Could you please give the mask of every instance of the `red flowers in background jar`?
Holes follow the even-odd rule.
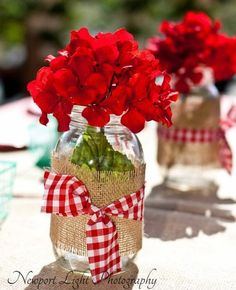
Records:
[[[236,44],[235,39],[222,34],[219,31],[221,25],[219,21],[212,21],[205,13],[201,12],[199,13],[190,11],[186,14],[181,22],[177,23],[163,21],[160,27],[160,31],[166,37],[162,38],[157,36],[149,39],[147,47],[160,61],[161,69],[166,69],[168,73],[172,74],[175,80],[175,88],[180,92],[185,93],[189,92],[190,87],[198,84],[202,81],[203,73],[203,68],[207,67],[212,69],[215,81],[227,79],[233,76],[236,70],[234,53]]]
[[[40,108],[42,112],[40,122],[46,125],[48,121],[47,114],[53,114],[57,119],[59,124],[58,131],[64,131],[68,130],[70,121],[70,115],[73,105],[85,106],[82,114],[87,120],[90,125],[101,127],[105,126],[110,120],[110,114],[121,115],[121,123],[126,126],[135,133],[141,131],[144,127],[145,121],[155,120],[169,126],[171,122],[170,102],[177,100],[177,93],[173,92],[169,84],[170,78],[166,73],[162,72],[158,60],[147,50],[140,51],[137,44],[132,35],[124,29],[120,29],[114,33],[99,33],[93,37],[85,27],[79,30],[72,32],[69,44],[62,50],[58,52],[58,56],[48,56],[46,60],[48,61],[49,65],[40,69],[35,80],[31,81],[28,85],[28,89],[32,96],[35,102]],[[162,83],[156,84],[156,77],[162,78]]]
[[[236,72],[236,37],[230,37],[224,34],[219,34],[213,39],[209,39],[208,42],[210,47],[210,51],[209,56],[205,64],[212,68],[214,75],[215,80],[218,81],[225,80],[229,80]]]

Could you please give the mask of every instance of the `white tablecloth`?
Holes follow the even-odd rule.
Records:
[[[156,188],[149,194],[152,188],[160,182],[159,172],[154,158],[156,149],[155,127],[150,125],[140,136],[144,149],[147,163],[147,195],[145,215],[145,229],[146,235],[143,241],[143,248],[138,255],[135,261],[136,265],[130,264],[126,273],[120,274],[126,279],[137,276],[136,284],[132,289],[191,290],[225,290],[236,289],[236,240],[235,207],[236,188],[232,179],[228,177],[226,173],[222,172],[220,181],[221,185],[218,196],[213,202],[204,198],[176,196],[171,194],[163,195],[163,187]],[[64,285],[58,283],[65,278],[65,272],[54,261],[49,234],[49,215],[40,214],[40,196],[42,192],[42,185],[39,181],[40,171],[32,168],[29,153],[17,153],[17,156],[0,154],[0,159],[18,158],[18,172],[15,190],[15,196],[13,200],[10,214],[0,230],[0,290],[17,289],[65,289],[74,289],[72,284]],[[57,284],[37,285],[28,284],[22,279],[28,275],[28,279],[37,276],[45,280],[55,276]],[[116,285],[106,282],[95,287],[91,284],[79,285],[79,289],[126,289],[124,285]],[[17,282],[11,285],[19,274],[13,271],[20,271],[24,277],[20,276]],[[140,285],[141,281],[146,283]],[[156,284],[151,284],[152,280]]]

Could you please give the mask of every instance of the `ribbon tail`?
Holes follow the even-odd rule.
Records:
[[[222,165],[227,171],[230,175],[232,173],[233,161],[232,162],[233,156],[232,151],[230,147],[226,138],[225,133],[223,133],[223,135],[220,146],[220,160]]]
[[[119,254],[118,234],[116,228],[115,224],[110,220],[108,216],[106,216],[93,223],[92,218],[87,222],[86,228],[86,237],[87,251],[89,263],[89,266],[93,282],[95,284],[105,279],[112,274],[121,271],[121,258]]]

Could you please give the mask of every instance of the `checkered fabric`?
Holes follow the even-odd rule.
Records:
[[[85,185],[79,180],[73,176],[65,175],[58,175],[48,171],[45,171],[44,176],[44,193],[42,201],[41,212],[58,214],[65,216],[76,216],[79,214],[83,214],[85,209],[90,202],[89,194],[87,190]]]
[[[118,235],[115,223],[111,220],[110,216],[114,216],[141,221],[143,218],[143,210],[144,186],[136,192],[125,196],[105,207],[99,208],[91,204],[89,193],[84,183],[73,176],[65,175],[60,175],[47,171],[44,173],[44,184],[45,190],[42,204],[41,211],[47,213],[52,213],[67,216],[77,216],[82,214],[86,214],[90,216],[86,226],[86,239],[88,259],[93,282],[96,283],[106,278],[113,273],[121,271],[121,259],[119,253]]]
[[[219,141],[221,146],[220,145],[219,157],[222,165],[230,174],[232,171],[233,161],[233,157],[232,152],[226,137],[226,132],[232,127],[236,126],[236,106],[232,106],[229,111],[225,119],[220,121],[220,124],[219,128],[213,129],[199,129],[179,128],[171,127],[173,128],[168,128],[160,126],[158,128],[158,137],[161,139],[174,142],[187,143],[185,142],[196,143],[209,143]]]
[[[159,138],[166,140],[183,143],[188,142],[197,143],[210,143],[219,140],[219,129],[205,129],[175,128],[176,127],[168,128],[159,126],[158,129],[158,134]]]
[[[227,114],[226,119],[221,120],[220,123],[221,133],[222,131],[221,138],[221,144],[222,144],[220,148],[220,159],[225,169],[230,173],[232,172],[233,164],[233,156],[232,151],[227,140],[226,136],[226,132],[230,129],[236,126],[236,107],[234,104],[229,110]]]

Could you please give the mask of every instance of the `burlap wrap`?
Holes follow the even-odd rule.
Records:
[[[211,166],[215,167],[219,167],[219,142],[217,141],[207,143],[177,142],[170,140],[163,140],[158,137],[158,151],[157,158],[159,164],[169,168],[176,164],[189,165]],[[219,127],[220,107],[219,98],[207,98],[203,96],[189,96],[176,102],[173,107],[173,127],[180,129],[182,128],[193,129],[215,129]]]
[[[72,164],[67,158],[59,158],[54,154],[52,157],[52,169],[59,174],[67,174],[75,176],[84,182],[90,194],[92,202],[96,207],[103,207],[124,196],[140,189],[144,185],[145,171],[145,165],[140,165],[133,171],[121,173],[115,172],[106,172],[90,171]],[[87,215],[83,215],[76,217],[63,217],[53,214],[52,213],[51,219],[50,236],[53,244],[58,248],[75,253],[81,256],[86,256],[87,251],[85,237],[85,229],[89,216]],[[110,218],[115,222],[117,228],[120,251],[119,250],[121,256],[126,256],[130,254],[134,254],[142,248],[143,222],[123,218],[113,217]]]

